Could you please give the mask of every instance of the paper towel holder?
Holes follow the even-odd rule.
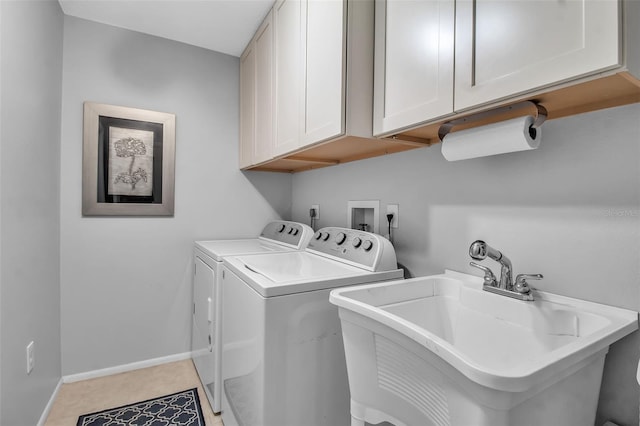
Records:
[[[445,136],[451,131],[453,127],[464,124],[471,124],[481,122],[483,124],[478,124],[470,127],[476,127],[485,124],[484,121],[491,118],[509,113],[524,111],[530,112],[533,107],[537,111],[534,119],[534,123],[530,126],[529,131],[532,137],[535,137],[536,129],[540,127],[546,119],[548,114],[545,107],[532,101],[523,101],[518,103],[481,112],[464,117],[459,118],[443,123],[438,130],[439,141],[443,141]]]

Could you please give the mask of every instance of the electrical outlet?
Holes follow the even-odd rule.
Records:
[[[392,214],[394,215],[391,223],[391,227],[394,228],[398,228],[399,224],[399,205],[397,204],[388,204],[386,208],[386,214]]]
[[[33,340],[27,345],[26,349],[27,363],[27,374],[31,373],[34,367],[34,353],[35,349]]]
[[[317,221],[320,217],[319,210],[319,205],[311,205],[311,209],[315,209],[316,215],[315,213],[315,218]]]

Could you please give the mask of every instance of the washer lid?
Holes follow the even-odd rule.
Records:
[[[402,270],[396,270],[380,272],[373,272],[306,252],[293,252],[258,254],[225,258],[225,264],[244,281],[260,294],[265,297],[269,297],[325,289],[392,279],[402,278],[403,274]]]
[[[201,241],[196,241],[195,246],[206,254],[210,256],[217,261],[221,262],[223,257],[227,256],[271,252],[289,251],[293,250],[292,248],[282,245],[260,238],[252,239],[221,240]]]

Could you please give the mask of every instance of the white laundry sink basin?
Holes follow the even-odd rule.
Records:
[[[604,359],[610,344],[638,328],[638,314],[631,311],[537,291],[535,301],[522,301],[482,291],[482,278],[448,271],[442,275],[332,290],[330,301],[339,307],[352,397],[352,416],[355,421],[379,422],[389,421],[397,425],[423,424],[450,425],[536,425],[543,424],[584,425],[594,423]]]

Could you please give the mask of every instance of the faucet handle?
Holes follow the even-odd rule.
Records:
[[[484,285],[492,286],[493,287],[497,286],[497,280],[494,274],[491,269],[483,265],[474,262],[470,262],[470,266],[475,267],[483,271],[485,275],[484,276]]]
[[[517,274],[514,289],[517,292],[523,294],[527,294],[531,292],[531,288],[527,282],[527,279],[539,280],[543,279],[543,274]]]

